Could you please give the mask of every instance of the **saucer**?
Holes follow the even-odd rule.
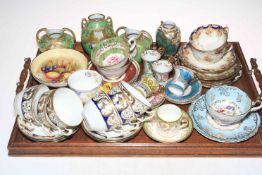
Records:
[[[132,61],[129,67],[128,67],[126,72],[120,77],[116,79],[109,79],[105,78],[101,73],[101,75],[103,79],[102,84],[110,83],[114,86],[116,86],[122,81],[124,81],[130,84],[134,82],[138,79],[140,72],[140,68],[139,64],[135,61]],[[91,63],[88,68],[88,69],[97,71],[97,70],[94,64],[92,63]]]
[[[84,119],[82,123],[82,127],[85,133],[91,138],[96,141],[101,142],[123,142],[127,141],[131,139],[137,135],[141,129],[143,125],[143,123],[139,121],[137,123],[133,124],[127,124],[122,126],[122,130],[119,130],[119,132],[114,130],[100,131],[95,131],[91,130],[86,120]]]
[[[215,63],[211,64],[204,64],[198,61],[194,56],[191,49],[187,43],[186,45],[182,46],[179,52],[179,56],[182,62],[185,66],[195,70],[198,70],[199,72],[208,73],[216,73],[223,72],[226,70],[227,70],[237,63],[237,59],[233,49],[227,52],[221,59],[221,60]]]
[[[160,93],[155,94],[150,97],[147,98],[147,99],[152,106],[151,108],[154,109],[158,107],[164,103],[165,101],[165,94],[164,96],[163,92],[158,92]]]
[[[38,126],[30,122],[25,121],[24,119],[19,116],[17,118],[17,124],[19,128],[19,129],[22,133],[25,136],[29,139],[33,141],[48,142],[57,142],[65,140],[73,135],[78,129],[78,128],[63,130],[52,130],[46,127],[42,126]],[[71,132],[70,135],[68,135],[66,134],[70,132]],[[72,131],[69,131],[70,130]]]
[[[233,143],[241,142],[247,140],[252,137],[256,134],[259,128],[260,124],[260,117],[258,113],[252,113],[247,116],[241,123],[235,125],[227,126],[218,126],[208,114],[205,103],[205,96],[203,95],[200,97],[191,104],[188,110],[188,112],[191,117],[193,121],[194,127],[200,134],[207,138],[218,142]]]
[[[190,103],[201,94],[202,86],[201,82],[198,80],[191,83],[185,90],[183,95],[182,96],[178,96],[169,91],[168,87],[169,87],[171,83],[171,79],[169,79],[166,84],[165,87],[164,94],[166,99],[172,103],[179,104],[188,104]]]
[[[179,130],[178,131],[178,132],[167,133],[167,132],[157,127],[156,117],[154,117],[149,121],[145,122],[143,128],[145,133],[151,138],[156,141],[161,142],[169,143],[176,142],[180,142],[186,139],[191,135],[193,128],[192,120],[191,119],[187,113],[185,111],[181,110],[183,116],[189,118],[189,126],[186,128]],[[156,108],[155,111],[157,110]]]

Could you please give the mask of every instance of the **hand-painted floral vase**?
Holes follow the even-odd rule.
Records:
[[[164,21],[166,22],[161,21],[161,24],[157,30],[156,37],[156,44],[158,48],[163,48],[164,50],[164,56],[168,56],[175,55],[178,50],[181,39],[181,34],[180,30],[176,25],[174,22],[168,21]]]
[[[153,42],[153,40],[150,34],[147,32],[143,30],[141,31],[125,27],[121,26],[123,27],[119,27],[116,31],[116,34],[121,37],[127,40],[128,41],[133,41],[129,39],[133,39],[134,42],[135,40],[135,48],[130,48],[131,55],[136,62],[140,63],[142,62],[141,55],[143,51],[150,49],[151,46]],[[123,29],[124,33],[120,34],[119,33],[121,29],[122,31]],[[132,43],[131,44],[132,46]]]
[[[91,55],[92,48],[94,48],[96,44],[100,41],[104,39],[110,38],[115,36],[115,34],[113,29],[113,25],[111,17],[104,18],[106,17],[102,14],[93,14],[87,17],[89,19],[83,18],[81,23],[82,31],[81,37],[82,45],[85,51],[90,55]]]
[[[70,48],[70,49],[74,48],[76,41],[75,35],[73,31],[71,29],[67,28],[57,29],[52,29],[42,28],[38,30],[36,34],[36,40],[40,51],[43,52],[51,49],[60,48]],[[41,36],[41,32],[42,33],[45,32],[45,34]]]

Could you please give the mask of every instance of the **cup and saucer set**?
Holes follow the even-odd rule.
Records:
[[[194,124],[194,128],[201,134],[205,137],[212,140],[219,142],[232,143],[241,142],[247,140],[256,134],[259,128],[261,123],[259,114],[256,112],[262,108],[262,103],[260,99],[254,102],[249,98],[247,94],[240,89],[236,87],[223,85],[224,86],[215,86],[209,89],[206,94],[200,97],[192,103],[188,110],[188,112],[192,119]]]

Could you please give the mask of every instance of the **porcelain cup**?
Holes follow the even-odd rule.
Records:
[[[152,68],[154,73],[154,76],[160,85],[164,85],[168,79],[169,77],[170,72],[173,70],[172,64],[169,61],[165,60],[159,60],[157,61],[152,64]]]
[[[224,86],[217,86],[210,88],[207,92],[205,96],[205,101],[208,112],[213,119],[219,124],[224,126],[226,125],[230,125],[241,122],[248,114],[262,109],[262,100],[260,99],[256,101],[251,101],[251,100],[245,92],[240,89],[236,87],[222,85]]]
[[[175,69],[175,74],[173,78],[172,79],[170,86],[168,87],[169,91],[178,96],[184,95],[183,94],[184,92],[188,86],[191,82],[195,81],[196,77],[195,79],[194,73],[190,70],[182,66],[177,66],[173,69]]]
[[[69,87],[75,91],[79,96],[83,103],[87,102],[89,100],[95,96],[99,89],[102,83],[102,77],[98,72],[90,70],[80,70],[82,71],[77,71],[70,75],[68,79],[68,83]]]
[[[62,129],[68,129],[78,127],[81,123],[83,119],[82,114],[83,109],[83,105],[80,99],[76,93],[72,90],[68,88],[59,88],[50,93],[50,94],[47,99],[45,109],[46,114],[46,118],[50,125],[55,129],[59,128]]]
[[[189,126],[189,122],[188,118],[184,117],[182,117],[182,113],[181,109],[177,106],[172,104],[166,104],[161,106],[157,109],[156,116],[157,126],[162,130],[167,132],[171,132],[183,129]]]

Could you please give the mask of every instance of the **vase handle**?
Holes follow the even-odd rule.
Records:
[[[128,28],[124,26],[120,26],[116,31],[116,35],[119,36],[119,32],[120,30],[124,30],[124,33],[126,33],[126,28]]]
[[[48,31],[47,28],[42,28],[38,30],[36,34],[36,42],[39,43],[40,37],[40,33],[45,32],[47,35]]]
[[[106,19],[106,21],[111,25],[109,26],[113,26],[113,22],[111,17],[109,15]]]
[[[151,35],[146,31],[142,30],[141,33],[146,37],[150,39],[151,43],[153,43],[153,39]]]
[[[73,38],[75,44],[76,42],[76,38],[74,33],[71,29],[67,28],[61,28],[65,31],[64,32],[68,31],[71,35]]]
[[[86,23],[88,23],[88,20],[86,18],[82,18],[81,23],[81,28],[82,30],[86,28]]]

